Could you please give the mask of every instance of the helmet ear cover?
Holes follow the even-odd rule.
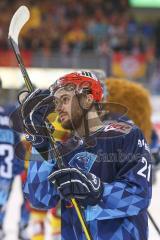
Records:
[[[81,93],[77,92],[76,90],[75,95],[77,97],[79,104],[79,105],[84,112],[85,110],[86,114],[92,107],[95,103],[95,101],[92,94],[91,95],[90,91],[86,90]]]

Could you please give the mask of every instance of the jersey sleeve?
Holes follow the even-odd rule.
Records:
[[[51,172],[56,168],[56,164],[54,160],[45,161],[37,151],[33,148],[31,158],[29,165],[27,179],[26,183],[24,187],[24,192],[26,196],[34,207],[36,208],[40,208],[47,209],[52,208],[56,206],[59,200],[59,195],[55,187],[48,181],[48,177]],[[33,159],[35,158],[36,160]]]
[[[14,160],[12,161],[14,161],[13,174],[14,176],[20,174],[24,171],[25,167],[24,165],[25,161],[24,163],[24,154],[25,150],[23,146],[21,145],[20,151],[22,156],[23,156],[22,158],[19,154],[18,155],[16,149],[20,142],[21,142],[21,138],[20,134],[18,134],[15,130],[14,132],[14,147],[15,151],[13,152],[15,152],[14,156]]]
[[[122,153],[119,155],[118,164],[117,162],[118,172],[114,181],[110,183],[104,183],[104,189],[103,196],[99,204],[93,207],[89,206],[85,209],[86,218],[89,222],[95,219],[101,220],[106,219],[111,219],[128,217],[138,215],[142,211],[146,209],[149,205],[151,197],[151,157],[149,148],[140,130],[137,128],[132,130],[129,134],[123,136],[121,144],[123,146],[118,150]]]

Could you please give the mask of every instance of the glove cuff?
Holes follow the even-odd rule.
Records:
[[[95,191],[94,194],[93,194],[86,199],[87,206],[88,205],[89,205],[93,206],[99,203],[102,198],[104,190],[104,187],[102,182],[101,182],[99,190],[96,195]]]
[[[38,151],[43,151],[41,152],[46,151],[47,151],[49,146],[49,142],[47,137],[35,136],[30,134],[26,134],[25,137],[28,142],[31,142],[32,146],[36,148]]]

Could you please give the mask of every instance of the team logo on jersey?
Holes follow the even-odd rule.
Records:
[[[88,152],[81,152],[79,153],[78,153],[70,160],[69,165],[72,167],[74,167],[80,170],[82,170],[86,172],[89,172],[97,157],[96,155]]]
[[[111,122],[105,127],[104,131],[107,132],[112,130],[115,131],[125,133],[127,133],[125,134],[129,133],[132,128],[132,126],[128,124],[122,122],[118,122],[115,121]]]

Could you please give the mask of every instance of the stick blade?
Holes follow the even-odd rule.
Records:
[[[12,38],[17,45],[18,45],[18,39],[19,33],[25,24],[29,19],[30,18],[30,14],[29,10],[26,6],[22,5],[23,6],[19,7],[13,16],[11,20],[11,22],[9,28],[8,38]]]

